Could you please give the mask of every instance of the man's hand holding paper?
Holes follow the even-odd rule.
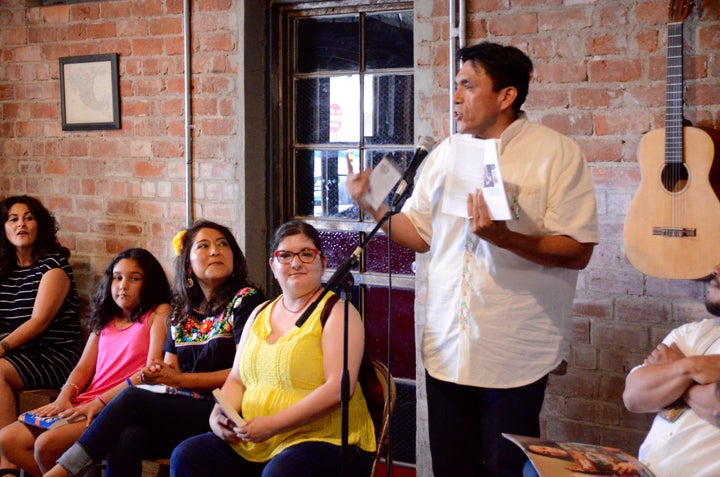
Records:
[[[468,135],[458,135],[451,138],[451,155],[452,161],[448,166],[448,172],[443,199],[442,212],[462,217],[488,218],[492,221],[504,221],[512,219],[498,162],[497,145],[494,139],[485,140],[473,138]],[[471,198],[473,203],[471,211]]]

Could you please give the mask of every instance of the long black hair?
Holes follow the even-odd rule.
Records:
[[[97,285],[92,299],[91,310],[85,326],[91,331],[99,333],[107,323],[123,312],[113,299],[111,289],[114,267],[120,260],[131,259],[135,261],[145,274],[143,287],[141,291],[139,305],[130,314],[130,322],[137,322],[146,313],[163,303],[170,303],[171,299],[170,285],[165,272],[161,265],[151,252],[141,248],[131,248],[118,253],[109,263]]]
[[[10,209],[16,204],[21,203],[27,205],[37,224],[37,236],[33,246],[33,259],[37,259],[48,253],[59,253],[69,259],[70,251],[59,243],[57,233],[59,228],[56,219],[38,199],[26,195],[6,197],[0,204],[0,221],[3,225],[8,221]],[[0,279],[4,278],[19,266],[17,260],[17,254],[15,249],[3,232],[0,248]]]
[[[182,238],[180,245],[180,251],[175,260],[175,271],[173,283],[173,292],[175,304],[183,306],[186,312],[194,308],[209,314],[217,314],[225,308],[233,297],[241,288],[248,287],[257,288],[248,279],[248,269],[244,254],[231,231],[227,227],[208,220],[201,219],[195,222],[186,232]],[[225,237],[231,249],[233,256],[233,273],[218,288],[208,302],[198,284],[189,287],[188,278],[193,279],[189,258],[191,247],[200,229],[208,228],[216,230]]]

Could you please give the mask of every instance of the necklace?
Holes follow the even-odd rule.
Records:
[[[295,314],[298,313],[306,307],[317,291],[320,287],[318,287],[310,294],[307,300],[303,303],[301,307],[296,310],[293,310],[287,307],[284,300],[284,294],[281,299],[281,303],[283,307],[287,312]]]

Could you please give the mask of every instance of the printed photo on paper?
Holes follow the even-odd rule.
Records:
[[[511,220],[511,214],[506,195],[498,160],[497,147],[497,141],[493,139],[482,140],[474,138],[468,135],[456,135],[451,137],[450,159],[443,199],[442,212],[461,217],[467,217],[467,195],[474,192],[481,187],[493,220]]]

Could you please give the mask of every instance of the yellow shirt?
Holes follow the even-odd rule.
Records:
[[[323,300],[301,327],[294,327],[272,345],[266,341],[271,331],[269,320],[272,308],[277,304],[279,298],[259,313],[253,324],[239,363],[239,373],[246,388],[242,404],[242,416],[248,419],[262,415],[272,415],[303,399],[325,381],[321,343],[323,328],[320,317],[329,293]],[[319,441],[341,446],[341,412],[339,408],[313,422],[284,433],[276,435],[262,443],[242,442],[232,446],[242,457],[252,462],[266,462],[290,446],[307,441]],[[370,452],[376,449],[374,427],[362,392],[358,384],[349,404],[349,422],[348,443]]]

